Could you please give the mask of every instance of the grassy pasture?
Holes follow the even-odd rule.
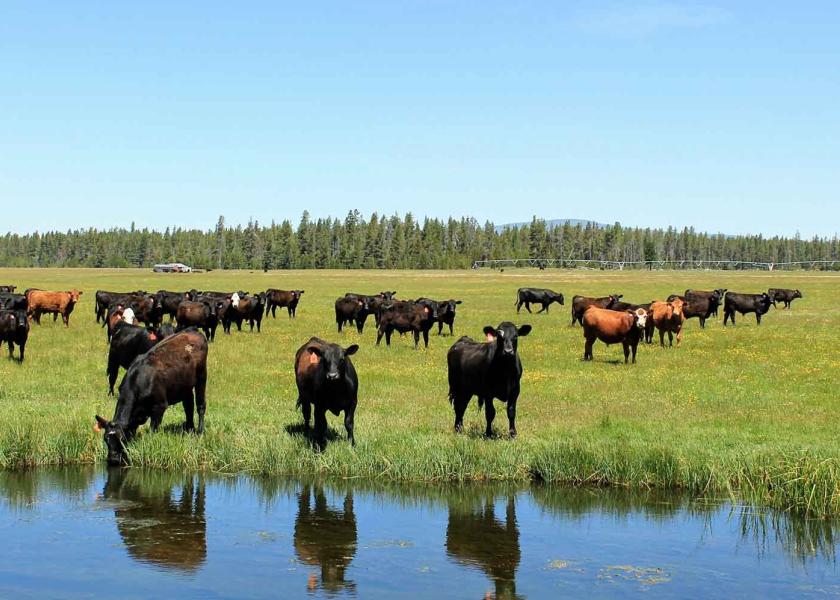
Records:
[[[840,378],[838,274],[775,272],[614,272],[513,270],[468,272],[324,271],[274,272],[225,271],[185,275],[154,274],[146,270],[0,269],[0,282],[29,288],[85,290],[68,329],[48,319],[32,327],[25,364],[0,359],[0,467],[13,468],[49,464],[91,463],[104,460],[104,444],[92,428],[95,413],[111,418],[115,402],[107,396],[105,333],[93,321],[94,290],[241,289],[256,291],[270,287],[306,289],[295,321],[283,314],[264,320],[262,333],[218,333],[209,355],[207,432],[200,438],[175,432],[184,415],[179,405],[166,412],[165,432],[155,435],[144,429],[129,451],[134,464],[163,468],[278,474],[323,474],[421,481],[462,480],[541,480],[566,483],[686,489],[695,493],[732,493],[754,503],[824,515],[840,515],[840,450],[837,414]],[[517,414],[518,439],[508,440],[504,409],[496,417],[497,440],[483,439],[484,419],[473,400],[466,414],[464,435],[452,434],[453,412],[447,400],[445,353],[455,339],[432,334],[429,350],[414,351],[410,336],[376,348],[372,317],[362,337],[353,330],[336,334],[333,307],[334,298],[348,291],[374,293],[382,289],[398,289],[398,297],[460,298],[455,334],[480,338],[482,326],[506,320],[533,324],[533,332],[519,346],[525,371]],[[581,327],[569,327],[571,296],[623,293],[627,301],[644,302],[689,288],[759,292],[771,287],[799,287],[805,296],[788,311],[772,308],[759,328],[750,314],[724,330],[720,316],[701,330],[696,319],[688,321],[680,350],[640,345],[637,365],[624,366],[621,346],[594,345],[595,362],[584,364]],[[324,453],[315,453],[301,436],[292,365],[295,350],[312,335],[362,347],[353,359],[360,377],[360,401],[356,416],[357,448],[348,447],[340,418],[327,415],[335,436]],[[521,286],[550,287],[567,295],[567,306],[553,305],[549,314],[515,315],[515,290]]]

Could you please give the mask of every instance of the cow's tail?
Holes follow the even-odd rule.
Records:
[[[300,408],[302,404],[302,400],[300,396],[301,395],[299,395],[296,401],[295,409],[296,407],[296,409]]]
[[[483,398],[480,397],[478,398],[477,407],[479,411],[483,408],[484,402]]]
[[[454,390],[450,387],[448,395],[448,399],[450,404],[454,404],[455,394],[454,395]]]

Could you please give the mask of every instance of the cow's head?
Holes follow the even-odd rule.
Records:
[[[632,315],[634,319],[634,323],[635,327],[641,330],[645,329],[647,322],[649,316],[647,311],[642,308],[638,308],[634,310],[627,309],[627,312]]]
[[[418,302],[427,318],[432,319],[437,319],[439,312],[439,303],[435,301],[431,300],[423,300]]]
[[[122,310],[122,314],[121,316],[122,320],[129,324],[135,324],[136,318],[134,311],[131,307],[129,307]],[[118,309],[122,309],[121,305]]]
[[[346,365],[349,357],[356,353],[360,349],[358,345],[354,344],[345,349],[336,344],[327,344],[322,346],[311,346],[306,349],[310,355],[310,360],[314,363],[319,363],[323,369],[324,375],[327,381],[339,381],[343,379],[346,371]]]
[[[501,322],[498,327],[494,328],[490,326],[486,326],[483,331],[489,342],[493,341],[497,342],[497,348],[496,353],[505,356],[513,356],[517,353],[518,343],[518,337],[523,337],[528,335],[532,328],[530,324],[525,324],[517,328],[512,322]]]
[[[292,293],[293,297],[295,300],[299,300],[301,296],[305,291],[306,290],[293,290]]]
[[[679,316],[680,318],[684,318],[683,312],[685,307],[685,303],[682,298],[677,297],[669,302],[673,310],[673,314]]]
[[[794,292],[793,297],[796,298],[801,298],[803,297],[799,289],[795,289]]]
[[[379,294],[380,297],[386,300],[393,300],[397,292],[395,291],[381,291]]]
[[[761,294],[759,299],[759,303],[764,312],[770,311],[769,310],[770,305],[776,307],[776,300],[765,292]]]
[[[456,305],[462,304],[461,300],[450,299],[446,301],[439,303],[443,309],[439,312],[448,312],[454,314],[456,310]]]
[[[616,304],[616,303],[620,301],[623,296],[622,294],[613,294],[609,296],[609,301],[607,304],[606,308],[609,308]]]
[[[561,293],[552,293],[552,300],[560,304],[560,305],[564,305],[564,295]]]
[[[107,461],[109,465],[122,465],[128,462],[125,450],[125,447],[128,442],[128,437],[122,425],[109,421],[95,414],[95,431],[103,431],[103,436],[107,451]]]
[[[235,292],[231,297],[231,302],[234,307],[239,307],[240,302],[241,298],[238,292]]]
[[[83,292],[75,289],[73,289],[67,292],[70,296],[70,300],[72,303],[76,303],[79,301],[79,297],[83,294]]]

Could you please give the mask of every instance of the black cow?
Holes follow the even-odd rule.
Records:
[[[534,288],[519,288],[517,292],[516,309],[518,314],[523,304],[528,312],[531,313],[530,304],[539,304],[543,307],[537,313],[548,312],[551,303],[556,302],[562,306],[564,303],[564,297],[562,293],[557,293],[550,289]]]
[[[99,290],[95,294],[95,299],[94,308],[97,323],[104,320],[109,306],[117,304],[122,304],[127,307],[134,300],[147,293],[141,290],[130,292],[111,292]]]
[[[19,310],[27,312],[28,308],[28,302],[25,294],[17,294],[9,292],[10,293],[0,293],[0,309],[13,310]]]
[[[152,330],[120,320],[115,326],[110,340],[108,360],[106,371],[109,383],[109,395],[114,395],[114,387],[120,368],[128,369],[135,359],[149,350],[161,341],[175,333],[171,325],[162,325],[156,330]]]
[[[757,294],[745,294],[733,292],[727,292],[724,301],[724,326],[726,326],[728,319],[731,319],[732,325],[735,325],[735,313],[738,312],[743,315],[749,313],[755,313],[757,324],[760,325],[762,315],[768,312],[771,305],[775,306],[775,302],[767,293]]]
[[[335,302],[335,311],[337,327],[339,334],[345,324],[356,324],[357,330],[360,334],[363,333],[364,328],[367,317],[371,314],[371,299],[367,296],[359,296],[354,298],[348,297],[344,297],[338,298]]]
[[[701,328],[705,328],[705,321],[716,313],[717,309],[721,302],[723,297],[717,289],[711,292],[688,289],[684,295],[673,294],[667,297],[667,302],[671,302],[676,299],[680,299],[683,303],[683,314],[686,319],[697,317],[699,320]]]
[[[576,321],[583,326],[583,315],[587,308],[594,306],[598,308],[609,309],[624,296],[620,294],[614,294],[609,296],[596,298],[592,297],[587,297],[576,295],[573,298],[571,313],[572,318],[571,325],[574,326]]]
[[[450,336],[454,334],[454,323],[457,305],[463,304],[461,300],[450,299],[446,300],[437,301],[438,307],[438,315],[437,319],[438,327],[438,335],[442,335],[442,332],[444,324],[448,325],[450,333]],[[430,301],[430,299],[424,297],[417,300],[418,302],[425,301]]]
[[[290,318],[296,318],[296,309],[301,297],[305,290],[290,290],[268,289],[265,293],[265,313],[266,317],[271,312],[272,317],[276,319],[276,308],[286,307]]]
[[[96,414],[95,418],[98,429],[103,429],[109,464],[116,465],[127,462],[125,448],[135,435],[138,428],[151,418],[152,432],[158,431],[167,407],[183,402],[186,418],[184,429],[188,431],[196,430],[192,416],[196,407],[198,415],[197,434],[203,433],[204,426],[208,341],[198,330],[190,329],[178,333],[168,338],[135,360],[128,369],[119,387],[119,394],[113,419],[109,421]]]
[[[244,295],[240,296],[238,292],[232,295],[228,304],[225,304],[225,309],[222,315],[223,328],[225,333],[230,334],[231,324],[236,323],[238,331],[241,331],[242,321],[248,321],[252,332],[256,322],[258,332],[261,332],[261,325],[265,304],[265,293],[260,293],[256,295]]]
[[[394,331],[405,333],[412,332],[416,350],[419,346],[419,340],[422,333],[425,347],[428,348],[429,331],[437,320],[438,314],[438,302],[425,299],[417,302],[409,301],[399,301],[384,305],[381,310],[376,344],[379,345],[384,334],[386,341],[386,345],[390,346],[391,337]]]
[[[175,292],[163,290],[160,290],[155,294],[161,316],[168,315],[170,323],[173,321],[177,314],[177,310],[180,303],[187,298],[187,294],[183,292]]]
[[[314,439],[321,449],[325,448],[327,424],[326,414],[328,410],[337,416],[344,410],[344,423],[350,444],[355,446],[354,431],[354,415],[357,404],[358,386],[358,378],[350,357],[358,351],[358,345],[354,344],[345,349],[316,337],[312,338],[297,350],[294,365],[298,396],[296,405],[302,409],[305,431],[309,433],[311,410],[314,405],[315,419]]]
[[[776,302],[784,302],[784,308],[789,309],[791,308],[791,304],[794,299],[803,297],[799,289],[770,288],[768,291],[768,295]]]
[[[8,343],[9,359],[13,358],[14,345],[18,344],[19,358],[19,362],[23,362],[25,354],[25,348],[28,338],[30,327],[26,312],[18,310],[0,310],[0,345],[4,342]]]
[[[473,395],[478,396],[479,410],[484,404],[486,419],[486,437],[492,436],[492,422],[495,416],[494,398],[506,403],[510,437],[516,437],[515,421],[516,405],[520,391],[520,382],[523,370],[518,353],[518,338],[528,335],[532,328],[527,323],[518,328],[510,322],[503,322],[497,327],[485,326],[484,331],[488,343],[477,342],[466,336],[459,339],[449,350],[447,356],[448,369],[449,397],[455,412],[455,432],[463,431],[463,416]]]
[[[214,341],[219,319],[219,312],[223,309],[224,305],[222,301],[215,298],[200,296],[196,296],[197,301],[184,301],[180,304],[176,315],[177,331],[181,331],[190,327],[196,327],[202,330],[209,341]]]
[[[345,298],[357,300],[367,301],[369,313],[374,315],[374,322],[378,328],[380,320],[383,305],[390,304],[397,292],[395,291],[382,291],[375,295],[367,295],[355,293],[346,293]]]

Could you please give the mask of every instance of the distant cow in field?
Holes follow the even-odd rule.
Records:
[[[169,321],[172,322],[176,316],[178,307],[181,302],[187,299],[187,294],[183,292],[175,292],[164,290],[159,290],[155,295],[161,318],[164,314],[169,316]]]
[[[746,294],[734,292],[727,292],[724,302],[724,327],[731,318],[732,325],[735,325],[735,313],[737,312],[743,315],[749,313],[755,313],[757,324],[760,325],[762,315],[767,313],[771,305],[775,305],[775,301],[766,293],[758,294]]]
[[[685,317],[683,313],[684,302],[678,297],[666,302],[657,301],[651,304],[649,317],[658,331],[659,331],[660,345],[664,347],[664,336],[667,332],[669,339],[669,346],[673,345],[674,334],[676,334],[678,348],[681,342],[681,332]]]
[[[463,304],[461,300],[451,299],[445,300],[437,301],[438,309],[437,324],[438,322],[438,335],[442,335],[442,332],[444,324],[448,325],[450,337],[454,332],[454,323],[457,305]],[[422,297],[417,299],[417,303],[426,301],[433,302],[430,298]]]
[[[543,307],[537,313],[548,312],[551,303],[556,302],[562,306],[564,303],[564,297],[562,293],[557,293],[550,289],[534,288],[519,288],[517,292],[516,309],[518,314],[523,304],[524,304],[527,311],[531,313],[530,304],[539,304]]]
[[[382,307],[377,335],[376,346],[380,345],[381,339],[385,335],[386,345],[390,346],[391,336],[394,331],[401,333],[412,333],[416,350],[419,346],[419,340],[422,333],[425,347],[428,348],[429,331],[437,320],[438,312],[438,303],[430,300],[423,300],[419,302],[407,301],[397,301]]]
[[[619,312],[592,306],[584,312],[582,325],[584,332],[585,343],[584,360],[593,360],[593,354],[592,349],[595,341],[599,340],[608,345],[622,343],[626,364],[627,364],[632,350],[632,361],[635,365],[638,342],[644,333],[647,322],[648,312],[640,308],[633,311]]]
[[[354,344],[345,349],[316,337],[312,338],[297,350],[295,358],[295,375],[298,392],[297,406],[302,409],[305,431],[309,433],[311,412],[314,406],[315,418],[314,439],[321,449],[325,448],[327,427],[326,412],[330,411],[336,416],[344,410],[344,424],[351,445],[355,445],[354,432],[354,415],[358,398],[358,378],[350,357],[358,351],[358,345]]]
[[[267,317],[270,311],[273,318],[276,318],[276,311],[278,307],[286,307],[287,309],[289,318],[296,318],[296,309],[303,293],[306,290],[290,290],[268,289],[265,293],[265,314]]]
[[[226,306],[222,319],[224,332],[230,335],[231,324],[236,323],[238,331],[241,331],[242,321],[249,321],[251,332],[256,322],[257,332],[261,332],[261,322],[263,315],[265,304],[265,294],[261,293],[256,295],[241,295],[237,292],[232,294],[229,305]]]
[[[120,367],[127,369],[137,357],[151,349],[159,342],[175,333],[171,325],[162,325],[156,330],[150,330],[124,320],[118,322],[115,327],[109,343],[109,352],[106,370],[109,382],[109,395],[114,395],[114,387]]]
[[[25,348],[28,338],[30,327],[27,315],[24,311],[18,310],[0,310],[0,346],[3,342],[8,343],[9,359],[13,358],[14,345],[17,345],[19,353],[19,362],[23,363],[25,354]]]
[[[577,295],[573,297],[572,306],[572,319],[571,324],[573,327],[576,321],[583,325],[583,316],[585,311],[590,307],[595,307],[605,309],[609,309],[624,296],[620,294],[614,294],[604,297],[600,297],[596,298]]]
[[[198,300],[194,301],[184,301],[180,303],[176,316],[177,327],[177,331],[181,331],[191,327],[195,327],[202,330],[209,341],[214,341],[219,319],[219,311],[223,309],[224,303],[220,299],[197,296]]]
[[[69,291],[53,291],[31,290],[26,294],[29,313],[35,322],[40,325],[40,318],[43,313],[51,313],[55,315],[61,315],[64,324],[69,327],[69,317],[83,292],[74,289]]]
[[[97,323],[105,320],[106,314],[109,307],[116,304],[121,304],[128,307],[132,301],[138,300],[147,293],[141,290],[130,292],[112,292],[99,290],[95,292],[94,309]]]
[[[396,295],[397,291],[382,291],[375,295],[367,295],[355,293],[346,293],[345,298],[366,301],[369,313],[374,315],[374,323],[378,326],[380,320],[382,305],[391,303]]]
[[[705,328],[705,321],[716,313],[718,307],[722,301],[722,297],[717,290],[711,292],[707,292],[692,290],[686,290],[686,295],[671,294],[666,300],[668,303],[678,299],[683,303],[683,307],[682,311],[685,319],[697,317],[699,320],[701,328]]]
[[[789,289],[771,288],[768,290],[768,294],[774,302],[784,302],[784,308],[789,309],[791,308],[791,304],[794,299],[803,297],[799,289]]]
[[[494,399],[505,402],[509,425],[509,435],[514,438],[517,434],[515,423],[517,401],[520,393],[520,382],[523,370],[518,351],[518,339],[531,333],[531,325],[525,324],[517,328],[512,322],[501,322],[498,327],[486,326],[483,331],[487,341],[481,344],[466,336],[461,338],[452,345],[447,354],[449,393],[449,399],[455,410],[455,432],[463,431],[463,416],[472,397],[477,395],[479,410],[484,405],[486,421],[485,436],[492,437],[492,423],[495,417]]]
[[[364,328],[367,317],[372,313],[370,308],[371,302],[370,297],[366,296],[361,296],[354,298],[344,296],[335,300],[335,310],[337,329],[340,334],[344,325],[355,323],[358,333],[363,333]]]
[[[0,293],[14,293],[14,292],[17,288],[17,286],[11,285],[0,285]]]
[[[109,464],[118,465],[126,462],[125,446],[133,439],[138,428],[151,418],[152,431],[157,432],[167,408],[182,402],[186,418],[184,429],[188,431],[196,430],[193,418],[195,408],[198,414],[197,434],[203,433],[204,425],[208,343],[206,338],[197,330],[186,330],[169,337],[135,360],[128,369],[119,387],[119,393],[113,419],[109,421],[96,414],[97,428],[103,431]]]

